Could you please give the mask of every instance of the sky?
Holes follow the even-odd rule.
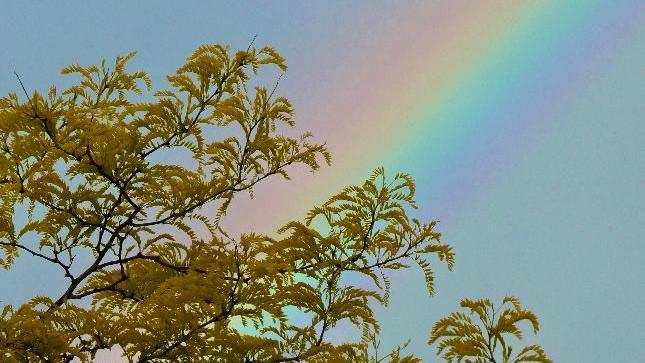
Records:
[[[277,1],[219,2],[215,1],[61,2],[26,1],[5,3],[0,14],[0,95],[19,90],[13,71],[18,72],[29,89],[46,90],[51,83],[64,84],[58,70],[71,63],[93,64],[136,49],[139,53],[130,66],[147,70],[157,87],[200,44],[217,42],[244,49],[256,33],[258,45],[274,45],[290,65],[277,90],[293,102],[299,131],[312,131],[318,140],[326,142],[333,155],[332,165],[313,174],[296,171],[291,181],[274,180],[256,189],[254,199],[243,197],[235,203],[224,224],[231,230],[271,233],[289,220],[302,218],[308,209],[348,185],[358,183],[379,165],[390,173],[407,172],[417,180],[418,219],[439,219],[443,240],[454,246],[457,256],[454,272],[437,265],[437,296],[428,298],[420,269],[392,274],[393,290],[389,307],[376,309],[386,348],[411,338],[409,351],[433,362],[433,350],[425,344],[433,323],[457,308],[460,298],[516,296],[541,319],[539,336],[528,335],[529,341],[540,343],[555,362],[637,362],[645,355],[644,339],[645,277],[645,146],[645,1],[366,1]],[[21,257],[11,272],[0,271],[0,303],[19,303],[36,294],[54,294],[63,279],[28,257]],[[265,76],[270,83],[277,74]]]

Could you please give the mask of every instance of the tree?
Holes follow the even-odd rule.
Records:
[[[524,321],[530,323],[535,334],[539,329],[539,324],[536,315],[529,310],[522,308],[519,301],[516,297],[508,296],[503,299],[501,304],[497,307],[488,299],[463,299],[459,305],[468,310],[468,314],[461,312],[455,312],[434,324],[428,344],[438,343],[437,348],[437,354],[442,356],[448,362],[494,363],[511,363],[530,362],[553,363],[538,344],[525,345],[517,354],[513,355],[513,348],[507,339],[509,335],[521,340],[523,335],[517,324]],[[472,320],[471,315],[476,315],[478,322]]]
[[[424,270],[429,293],[434,293],[432,255],[452,268],[455,259],[451,247],[442,243],[434,221],[423,223],[407,214],[415,205],[413,179],[401,173],[388,177],[383,169],[377,169],[363,184],[346,188],[309,212],[304,221],[291,221],[278,230],[279,238],[250,232],[233,238],[219,224],[235,196],[276,175],[288,178],[287,167],[301,165],[317,171],[321,162],[331,162],[325,145],[313,143],[308,132],[295,139],[279,133],[283,126],[295,126],[290,101],[259,85],[251,91],[252,75],[268,65],[287,70],[282,57],[272,47],[255,48],[252,43],[247,49],[234,52],[220,45],[201,45],[174,74],[168,76],[169,88],[155,92],[151,100],[135,99],[153,86],[145,72],[128,72],[125,66],[135,53],[120,57],[110,66],[68,66],[61,73],[79,76],[79,82],[60,93],[53,85],[47,94],[29,93],[19,79],[25,98],[12,93],[0,100],[0,259],[0,265],[9,270],[21,252],[58,267],[68,283],[57,297],[36,297],[19,307],[5,306],[0,319],[0,356],[9,361],[65,361],[93,359],[97,351],[119,346],[130,361],[151,362],[237,361],[241,362],[418,361],[396,349],[379,360],[369,349],[379,329],[371,304],[387,304],[390,285],[387,273],[417,264]],[[346,320],[364,332],[361,341],[334,343],[328,339],[330,329]],[[372,280],[372,288],[354,286],[343,279],[348,273]],[[296,321],[288,316],[295,310],[307,318]],[[182,161],[171,158],[169,152],[182,154]]]

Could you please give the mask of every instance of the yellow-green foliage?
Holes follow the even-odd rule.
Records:
[[[451,269],[455,258],[451,248],[441,242],[434,222],[424,223],[408,216],[407,211],[414,206],[414,181],[405,173],[389,177],[379,168],[361,185],[349,187],[309,212],[305,220],[287,223],[275,238],[253,233],[231,238],[218,224],[234,197],[274,175],[286,176],[289,165],[304,165],[313,170],[331,159],[324,145],[310,142],[310,134],[294,138],[279,133],[281,126],[294,126],[290,102],[259,86],[250,92],[250,77],[262,67],[273,66],[286,71],[284,61],[271,47],[255,48],[234,52],[218,44],[199,47],[175,73],[167,77],[170,87],[138,102],[135,97],[152,88],[145,72],[127,72],[126,65],[134,53],[99,66],[69,66],[62,73],[79,76],[79,83],[59,93],[53,86],[47,94],[25,92],[24,98],[12,93],[0,101],[0,264],[9,270],[19,253],[26,253],[59,267],[68,284],[53,298],[38,297],[16,309],[6,306],[0,320],[0,358],[9,361],[63,361],[92,359],[98,350],[119,347],[130,361],[179,362],[219,361],[226,362],[374,362],[386,359],[395,362],[418,362],[416,358],[402,355],[400,347],[380,359],[372,350],[379,327],[372,310],[373,303],[387,303],[390,285],[386,272],[418,264],[424,271],[429,292],[434,293],[433,274],[429,260],[434,255]],[[327,332],[344,320],[364,331],[362,341],[331,343]],[[371,279],[373,287],[347,285],[347,273]],[[300,311],[307,319],[291,320],[286,312]],[[14,223],[18,214],[24,214],[26,223]]]
[[[348,187],[308,213],[304,221],[291,221],[278,230],[278,238],[250,232],[233,239],[218,224],[235,196],[276,174],[288,179],[287,166],[304,165],[314,171],[331,158],[324,145],[311,143],[308,132],[295,139],[279,133],[280,126],[295,126],[290,101],[260,86],[249,92],[250,77],[262,67],[272,65],[286,71],[284,60],[270,47],[233,52],[228,47],[209,45],[199,47],[173,75],[168,76],[169,89],[156,92],[149,102],[133,100],[152,85],[144,72],[129,73],[125,68],[134,53],[118,58],[111,66],[68,66],[61,73],[78,75],[79,83],[59,93],[53,86],[47,95],[25,93],[23,101],[13,92],[0,101],[0,266],[10,269],[21,251],[59,267],[68,283],[55,298],[37,297],[17,308],[5,306],[0,317],[0,357],[1,361],[90,361],[99,350],[119,348],[128,360],[142,362],[384,362],[415,363],[420,359],[401,353],[407,343],[379,357],[378,326],[373,314],[373,304],[387,304],[390,288],[388,272],[418,265],[424,273],[429,294],[434,294],[434,274],[429,260],[432,255],[452,269],[455,260],[451,246],[442,243],[434,221],[423,223],[407,215],[415,207],[413,179],[404,173],[389,178],[380,167],[362,184]],[[461,301],[471,314],[455,313],[435,324],[429,344],[438,342],[438,353],[451,362],[550,362],[541,347],[531,344],[515,355],[505,335],[523,336],[516,324],[527,319],[537,333],[537,318],[510,296],[496,309],[489,300]],[[345,320],[363,332],[361,340],[333,343],[328,340],[329,331]],[[346,275],[362,276],[373,283],[359,287],[347,283]],[[26,221],[15,223],[16,216],[23,213]],[[296,310],[304,319],[288,318]],[[471,321],[475,313],[481,323]]]
[[[460,305],[469,312],[455,312],[434,324],[428,344],[438,343],[436,352],[449,362],[494,363],[507,363],[534,362],[551,363],[541,346],[534,344],[525,346],[515,354],[509,339],[514,337],[519,340],[524,336],[517,324],[525,321],[529,323],[536,335],[539,328],[537,316],[529,310],[522,308],[518,299],[514,297],[508,296],[503,299],[501,304],[497,307],[488,299],[463,299]]]

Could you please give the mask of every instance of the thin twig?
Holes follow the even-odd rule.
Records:
[[[250,43],[247,48],[247,52],[249,52],[256,39],[258,35],[257,32],[253,37]]]
[[[271,99],[278,86],[280,81],[284,74],[283,72],[282,74],[280,74],[274,86],[267,99],[267,103]]]
[[[30,97],[27,92],[23,82],[22,81],[19,75],[15,70],[14,73],[18,80],[25,95],[29,101],[29,103],[33,105]]]

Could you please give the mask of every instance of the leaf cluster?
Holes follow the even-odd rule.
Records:
[[[486,363],[492,362],[507,363],[533,362],[552,363],[542,348],[536,344],[526,345],[515,354],[510,339],[522,340],[523,334],[517,323],[525,322],[529,323],[534,333],[538,333],[539,327],[538,319],[535,314],[529,310],[522,307],[518,299],[512,296],[503,297],[501,305],[495,306],[490,299],[463,299],[460,304],[467,312],[455,312],[435,323],[428,344],[437,344],[437,354],[442,356],[447,362],[457,362]]]

